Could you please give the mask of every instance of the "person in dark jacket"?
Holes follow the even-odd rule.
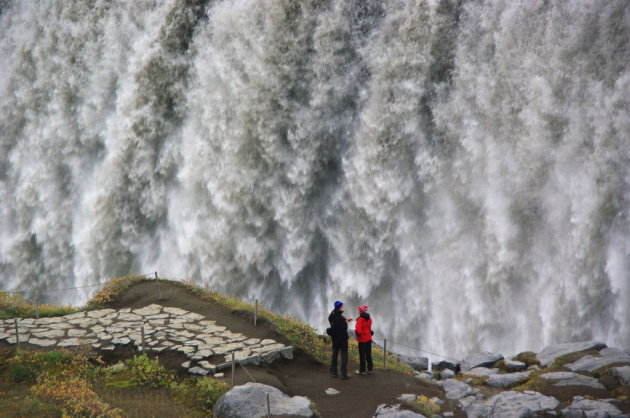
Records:
[[[368,308],[367,305],[362,305],[358,307],[359,317],[357,320],[355,328],[355,332],[358,344],[359,355],[360,361],[359,370],[355,371],[357,375],[365,375],[367,374],[372,375],[373,371],[373,364],[371,350],[372,338],[373,332],[371,327],[372,325],[372,320],[369,313],[367,312]]]
[[[338,356],[341,355],[341,363],[340,368],[342,379],[348,379],[349,377],[347,372],[348,364],[348,322],[352,321],[352,317],[347,319],[343,316],[344,307],[342,301],[336,301],[334,304],[334,309],[329,315],[328,320],[330,324],[330,328],[327,330],[332,339],[332,356],[330,370],[331,377],[338,377],[337,371],[338,361]]]

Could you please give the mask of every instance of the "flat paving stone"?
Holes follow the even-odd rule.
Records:
[[[69,347],[89,344],[94,348],[106,351],[114,350],[116,346],[126,345],[132,343],[139,349],[142,345],[142,336],[141,329],[144,329],[144,348],[155,353],[170,350],[179,352],[213,372],[220,367],[230,367],[232,352],[237,360],[244,364],[259,364],[263,359],[269,362],[282,357],[293,358],[293,349],[272,339],[264,339],[250,338],[240,333],[234,332],[199,314],[181,309],[154,304],[138,309],[125,308],[120,310],[104,309],[74,313],[63,317],[18,319],[19,339],[21,343],[29,343],[45,347]],[[0,340],[16,344],[14,320],[0,320]],[[216,366],[205,360],[216,355],[223,355],[227,362]]]

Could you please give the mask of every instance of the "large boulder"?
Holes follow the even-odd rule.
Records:
[[[537,392],[529,391],[520,392],[510,391],[506,391],[493,396],[486,401],[476,402],[472,403],[466,410],[468,418],[518,418],[533,417],[545,414],[553,414],[555,408],[559,405],[559,401],[554,398],[543,395]]]
[[[500,369],[494,368],[478,367],[470,370],[465,373],[466,375],[479,376],[479,377],[490,376],[497,374],[498,374],[499,370]]]
[[[491,353],[486,351],[469,356],[464,359],[461,364],[461,369],[465,372],[471,369],[478,367],[485,367],[490,368],[496,364],[499,361],[504,359],[503,355]]]
[[[456,400],[468,396],[475,395],[475,393],[471,386],[465,383],[455,379],[448,379],[440,383],[445,391],[445,395],[447,399]]]
[[[503,374],[495,374],[490,376],[486,382],[487,386],[507,388],[515,386],[528,380],[529,376],[531,375],[531,371],[526,371],[524,372],[519,372]]]
[[[431,365],[431,370],[435,372],[436,371],[441,371],[447,369],[451,370],[457,373],[461,371],[460,363],[458,362],[452,362],[444,360],[437,362],[432,362]]]
[[[622,350],[615,348],[605,348],[599,352],[600,356],[592,356],[588,355],[583,357],[574,363],[568,364],[565,366],[574,371],[585,371],[592,372],[602,367],[617,363],[630,363],[630,354]]]
[[[598,341],[584,341],[586,342],[566,343],[553,345],[546,347],[540,352],[536,356],[541,365],[545,367],[550,365],[557,358],[563,355],[595,349],[596,350],[601,350],[607,347],[605,343]]]
[[[243,385],[234,387],[219,399],[215,407],[214,416],[224,418],[255,418],[267,416],[267,394],[269,394],[269,401],[271,416],[287,416],[311,417],[314,415],[311,406],[311,402],[308,398],[300,396],[290,397],[274,387],[258,383],[249,382]]]
[[[601,400],[594,400],[586,399],[580,396],[576,396],[570,406],[562,410],[562,416],[569,418],[581,418],[585,417],[590,418],[616,418],[627,417],[628,415],[623,414],[617,407],[608,402]]]
[[[630,385],[630,366],[623,366],[621,367],[616,367],[612,368],[612,373],[618,377],[621,382],[622,385]]]
[[[424,357],[412,356],[398,355],[399,361],[409,365],[413,369],[417,371],[423,371],[428,370],[429,362],[428,358]]]
[[[505,369],[511,372],[518,372],[527,369],[527,364],[523,362],[519,361],[510,360],[506,360],[505,363]]]
[[[550,381],[554,381],[553,386],[584,386],[595,389],[600,389],[604,390],[605,388],[598,380],[592,377],[581,375],[571,372],[552,372],[548,373],[540,374],[540,378]]]

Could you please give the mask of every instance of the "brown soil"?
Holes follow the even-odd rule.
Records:
[[[241,366],[237,367],[234,379],[236,384],[243,384],[252,380],[248,373],[258,382],[276,387],[288,395],[306,396],[314,402],[322,417],[371,417],[379,404],[390,404],[399,403],[395,398],[404,393],[424,394],[430,398],[435,396],[444,397],[444,392],[440,387],[410,376],[391,371],[376,370],[374,376],[354,376],[348,380],[334,379],[329,376],[328,365],[320,363],[305,353],[296,351],[292,360],[278,360],[269,365],[261,366],[247,366],[247,372]],[[166,306],[177,307],[201,314],[232,330],[254,338],[272,338],[286,343],[272,328],[270,324],[261,320],[254,327],[252,313],[230,310],[218,304],[200,298],[181,285],[170,282],[160,282],[161,291],[163,298],[159,301],[155,282],[139,282],[117,298],[110,306],[116,309],[127,307],[137,308],[156,303]],[[186,359],[182,354],[166,352],[159,355],[160,362],[171,369],[183,372],[181,365]],[[112,361],[130,356],[133,352],[132,347],[122,347],[105,359]],[[331,386],[342,392],[334,396],[326,395],[325,390]],[[225,370],[225,380],[231,383],[231,370]],[[353,371],[358,368],[351,360],[348,370]],[[447,406],[442,411],[460,412]]]

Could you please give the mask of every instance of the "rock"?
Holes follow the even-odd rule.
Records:
[[[334,388],[327,388],[325,391],[326,394],[331,396],[336,395],[342,392]]]
[[[431,363],[431,370],[434,371],[441,371],[445,369],[449,369],[454,371],[456,373],[460,371],[461,370],[460,363],[458,362],[451,362],[443,360],[443,361]]]
[[[300,396],[290,397],[274,387],[258,383],[249,382],[243,385],[234,387],[221,397],[216,404],[214,410],[214,417],[252,418],[262,416],[261,411],[267,411],[267,394],[269,394],[270,408],[272,416],[286,415],[311,417],[313,414],[311,407],[311,402],[308,398]]]
[[[121,338],[116,338],[112,339],[111,343],[117,345],[126,345],[130,343],[131,342],[130,338],[124,337],[119,337]]]
[[[198,367],[193,367],[189,369],[189,372],[195,374],[204,376],[208,374],[208,370],[204,369],[206,368]]]
[[[620,367],[615,367],[611,369],[613,374],[620,378],[622,385],[630,385],[630,366],[624,366]]]
[[[273,351],[271,352],[265,353],[261,355],[262,360],[263,360],[268,363],[270,363],[280,358],[280,351]]]
[[[107,371],[112,372],[117,372],[124,369],[126,367],[124,363],[120,361],[119,362],[106,369]]]
[[[224,377],[224,373],[220,372],[221,373],[214,373],[213,377],[214,376],[216,378],[222,378]]]
[[[518,418],[533,417],[545,414],[555,414],[555,409],[558,405],[559,401],[552,397],[545,396],[537,392],[529,391],[520,392],[510,391],[505,391],[493,396],[486,401],[478,401],[471,404],[466,410],[468,418]]]
[[[455,377],[455,372],[449,369],[444,369],[441,373],[441,378],[444,379],[449,379]]]
[[[483,352],[466,357],[461,364],[461,368],[463,371],[467,371],[473,368],[480,367],[486,367],[490,368],[499,361],[504,359],[503,355],[486,352]]]
[[[506,370],[513,372],[516,372],[521,371],[527,369],[527,365],[524,362],[511,360],[506,360],[505,362],[505,366]]]
[[[471,395],[475,395],[474,390],[470,386],[463,382],[459,381],[455,379],[448,379],[440,383],[444,389],[446,393],[445,395],[447,399],[455,400]]]
[[[87,316],[93,318],[100,318],[112,313],[116,311],[113,309],[99,309],[97,310],[89,311],[87,312]]]
[[[436,381],[435,380],[432,372],[415,372],[414,375],[415,377],[432,382]]]
[[[584,386],[589,387],[595,389],[605,389],[605,387],[596,379],[592,377],[580,375],[576,373],[568,372],[551,372],[540,375],[540,378],[547,380],[552,380],[557,382],[552,385],[557,386]]]
[[[196,352],[195,352],[194,356],[190,359],[194,361],[200,360],[211,356],[212,356],[213,352],[210,350],[200,350]]]
[[[67,338],[69,339],[64,339],[58,342],[57,345],[59,347],[63,347],[76,346],[81,345],[81,341],[77,338]]]
[[[399,361],[409,365],[413,370],[419,371],[423,371],[428,370],[429,362],[428,357],[410,356],[399,355],[398,357]]]
[[[283,357],[289,360],[293,359],[293,347],[291,346],[279,350],[282,357]]]
[[[29,343],[35,345],[46,347],[51,346],[56,344],[56,341],[51,339],[30,338]]]
[[[52,330],[41,332],[34,332],[32,335],[33,337],[46,339],[59,338],[64,336],[65,334],[65,330],[61,329],[52,329]]]
[[[584,417],[591,418],[607,418],[627,416],[628,415],[622,415],[621,411],[616,407],[608,402],[601,400],[595,400],[585,399],[579,396],[574,398],[572,404],[568,407],[562,410],[562,416],[570,418],[580,418]]]
[[[164,306],[163,311],[168,313],[174,316],[180,316],[188,313],[190,312],[179,308],[173,307],[165,307]]]
[[[390,405],[381,404],[377,408],[373,417],[401,418],[426,418],[425,416],[411,411],[407,410],[400,409],[400,405]]]
[[[187,368],[186,369],[190,368],[191,362],[192,361],[186,361],[181,364],[182,369],[183,368]]]
[[[566,343],[554,345],[546,347],[540,352],[536,356],[541,365],[545,367],[550,365],[558,357],[572,353],[576,353],[593,349],[600,350],[607,347],[605,343],[598,341],[584,341],[586,342]]]
[[[402,394],[396,399],[402,402],[411,401],[415,400],[417,397],[417,395],[413,394]]]
[[[488,380],[486,381],[486,385],[494,387],[501,387],[506,388],[510,387],[515,386],[528,380],[529,376],[531,375],[531,371],[527,371],[525,372],[519,372],[503,374],[496,374],[489,376]]]
[[[498,374],[498,369],[494,368],[495,369],[492,369],[484,367],[478,367],[470,370],[465,373],[467,375],[480,376],[480,377],[493,375]]]
[[[571,364],[565,366],[573,371],[585,371],[592,372],[600,368],[616,363],[630,363],[630,354],[616,348],[606,348],[600,351],[600,357],[588,355]]]
[[[132,310],[133,313],[137,315],[144,316],[151,316],[160,314],[162,311],[162,306],[156,304],[152,304],[141,308]]]
[[[216,369],[216,365],[212,364],[207,361],[202,361],[198,363],[199,366],[205,369],[211,373],[214,373]]]

